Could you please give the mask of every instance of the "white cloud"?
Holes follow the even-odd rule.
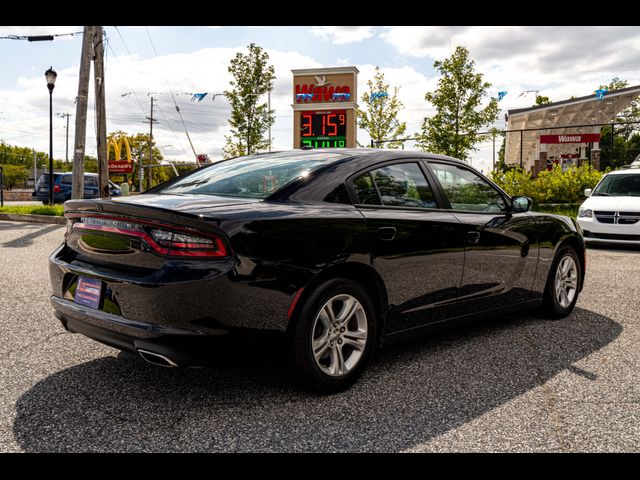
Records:
[[[375,26],[314,26],[311,30],[313,34],[326,41],[329,41],[335,44],[345,44],[364,41],[364,40],[373,36]]]
[[[213,158],[219,158],[225,142],[224,134],[228,132],[229,105],[225,97],[221,96],[212,101],[212,95],[228,89],[230,77],[226,66],[237,51],[245,51],[244,47],[234,48],[206,48],[194,52],[166,55],[142,60],[134,55],[135,65],[124,52],[116,51],[119,55],[115,56],[110,52],[107,58],[105,79],[106,91],[107,132],[122,130],[132,134],[149,131],[143,121],[149,113],[150,102],[147,92],[168,92],[171,86],[195,147],[198,153],[207,153]],[[6,143],[31,146],[41,151],[48,151],[48,95],[42,76],[39,71],[37,75],[19,77],[16,88],[0,90],[0,120],[2,124],[1,136]],[[272,108],[276,109],[277,121],[273,128],[274,148],[292,148],[291,126],[292,122],[291,103],[292,81],[291,68],[308,68],[321,66],[317,61],[298,53],[269,50],[270,63],[274,65],[277,76],[272,94]],[[162,150],[167,158],[192,160],[192,153],[181,122],[170,95],[162,93],[155,96],[158,105],[153,116],[160,122],[154,128],[154,136],[158,145],[173,145]],[[78,83],[78,65],[59,69],[53,100],[54,112],[68,112],[72,114],[70,121],[70,152],[73,151],[76,109],[74,104]],[[95,155],[94,93],[92,76],[90,84],[87,132],[87,155]],[[54,116],[54,158],[65,158],[65,120]],[[190,92],[209,92],[201,103],[190,102],[190,95],[182,95]],[[124,95],[134,90],[138,96],[132,94]]]

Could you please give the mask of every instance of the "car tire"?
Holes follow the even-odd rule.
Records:
[[[349,279],[338,278],[326,281],[313,290],[295,311],[289,331],[289,363],[292,375],[295,381],[304,387],[318,392],[333,393],[346,389],[360,377],[366,366],[376,345],[377,331],[377,315],[372,301],[369,295],[361,285]],[[331,316],[333,321],[327,322]]]
[[[582,272],[580,263],[578,257],[574,248],[570,246],[563,246],[558,251],[548,275],[544,293],[542,306],[543,312],[548,318],[554,319],[558,319],[566,317],[573,311],[579,295],[579,289],[581,284]]]
[[[49,202],[48,200],[44,200],[43,202],[42,200],[43,205],[47,206],[48,204],[49,206]]]

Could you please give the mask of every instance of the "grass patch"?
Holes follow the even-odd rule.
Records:
[[[576,218],[580,204],[540,204],[532,208],[532,211],[538,212],[555,214],[564,215],[569,217]]]
[[[63,216],[64,211],[64,207],[61,205],[54,206],[10,206],[0,207],[0,213],[18,214],[27,215],[38,215],[59,216]]]

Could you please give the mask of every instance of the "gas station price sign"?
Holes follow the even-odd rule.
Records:
[[[346,145],[346,110],[325,110],[323,111],[302,111],[300,118],[300,147],[307,146],[314,148],[344,148]]]

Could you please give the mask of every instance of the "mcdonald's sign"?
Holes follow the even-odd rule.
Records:
[[[133,166],[130,146],[126,137],[122,137],[117,140],[112,137],[108,140],[107,151],[107,155],[109,155],[112,145],[114,150],[114,160],[108,160],[108,169],[109,173],[127,174],[133,172]],[[125,146],[126,159],[122,160],[122,147]]]

